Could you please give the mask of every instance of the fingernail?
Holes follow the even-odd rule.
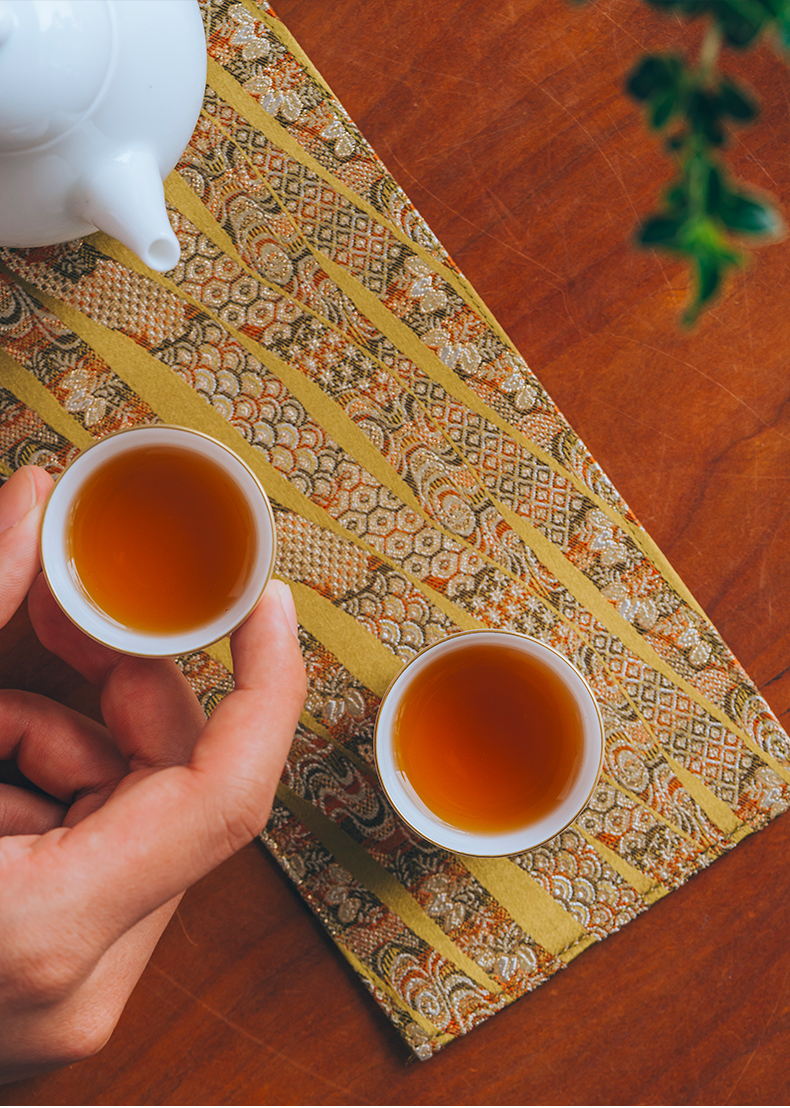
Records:
[[[272,579],[268,587],[273,590],[279,601],[289,625],[298,642],[299,625],[294,601],[292,593],[288,585],[284,582],[277,579]]]
[[[0,532],[7,530],[22,520],[25,515],[37,504],[37,493],[34,475],[28,467],[21,467],[0,487]]]

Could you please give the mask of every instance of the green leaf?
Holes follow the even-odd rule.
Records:
[[[717,257],[697,257],[698,288],[697,299],[700,306],[704,304],[713,297],[720,286],[723,266]]]
[[[728,44],[736,48],[747,48],[754,40],[777,16],[777,9],[781,10],[784,0],[647,0],[651,6],[665,12],[675,12],[691,19],[706,15],[720,28]]]
[[[778,234],[782,227],[782,222],[776,210],[767,202],[742,192],[740,193],[729,193],[720,207],[718,213],[722,221],[727,228],[734,231],[753,235]]]
[[[648,0],[649,5],[662,10],[669,11],[676,10],[686,15],[693,16],[700,14],[705,11],[708,5],[705,0]]]
[[[723,267],[716,259],[702,258],[697,257],[695,261],[695,269],[696,283],[695,294],[692,301],[686,310],[682,318],[683,324],[687,327],[693,326],[696,322],[703,307],[714,297],[720,286]]]
[[[711,13],[720,25],[728,44],[736,48],[747,48],[774,18],[773,14],[763,0],[713,0],[707,0]]]
[[[645,101],[650,99],[657,94],[664,93],[674,86],[676,76],[673,67],[666,57],[662,55],[648,55],[642,59],[629,75],[626,82],[627,91],[637,100]]]
[[[758,107],[756,103],[743,88],[739,88],[735,83],[725,77],[721,82],[719,94],[719,103],[723,113],[740,122],[746,122],[755,118],[758,113]]]
[[[692,131],[715,146],[721,146],[724,140],[724,133],[719,121],[719,113],[718,97],[696,87],[689,93],[687,111]]]
[[[707,179],[705,183],[704,198],[706,212],[710,214],[718,214],[727,194],[721,173],[715,164],[711,163],[707,166]]]
[[[683,219],[661,216],[654,216],[642,223],[637,234],[637,240],[641,245],[648,246],[660,245],[665,246],[678,245],[678,236],[683,226]]]
[[[787,9],[778,16],[776,25],[779,44],[785,51],[790,51],[790,10]]]
[[[664,148],[675,161],[677,176],[664,193],[661,210],[643,222],[637,230],[637,242],[646,247],[667,250],[684,258],[693,270],[693,294],[683,321],[692,324],[718,291],[729,268],[743,263],[746,256],[738,247],[738,236],[774,236],[784,227],[778,209],[769,201],[730,182],[718,149],[724,145],[730,125],[752,121],[759,113],[758,101],[748,87],[720,73],[717,67],[722,41],[738,49],[753,45],[763,33],[772,33],[777,46],[790,54],[790,0],[645,0],[652,8],[689,20],[702,16],[707,24],[696,64],[674,53],[652,53],[640,59],[627,78],[627,92],[645,105],[647,121],[654,130],[661,131]]]
[[[689,200],[688,189],[685,182],[675,184],[668,189],[665,195],[667,206],[671,214],[678,216],[687,212],[689,207]]]
[[[652,127],[656,130],[661,130],[677,110],[679,106],[678,96],[675,89],[670,89],[662,95],[651,100],[649,115]]]
[[[737,15],[729,15],[721,20],[725,39],[730,46],[737,49],[744,49],[750,46],[762,28],[754,23]]]
[[[775,18],[779,17],[787,7],[787,0],[760,0],[762,6],[766,8],[771,16]]]

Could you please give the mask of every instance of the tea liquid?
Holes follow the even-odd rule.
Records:
[[[565,797],[577,778],[583,756],[583,723],[579,707],[561,679],[550,668],[511,647],[476,645],[434,660],[415,678],[400,707],[395,722],[395,749],[397,765],[427,807],[446,822],[469,831],[496,833],[515,829],[541,819]]]
[[[71,522],[71,555],[73,566],[87,595],[101,610],[121,624],[147,633],[175,633],[201,626],[227,611],[245,588],[257,549],[251,511],[233,480],[213,461],[174,446],[145,446],[108,461],[89,478],[74,505]]]

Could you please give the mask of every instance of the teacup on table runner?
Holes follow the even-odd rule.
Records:
[[[208,83],[203,110],[189,147],[165,188],[182,255],[176,270],[159,276],[106,235],[50,248],[0,251],[0,466],[4,474],[33,461],[57,475],[77,451],[118,428],[155,421],[189,425],[228,444],[254,469],[272,500],[278,535],[278,574],[293,586],[309,680],[307,702],[263,841],[416,1055],[422,1059],[539,985],[594,942],[605,938],[789,806],[790,756],[787,736],[725,644],[496,322],[267,4],[246,0],[205,0],[202,6],[209,46]],[[524,631],[557,649],[581,670],[601,704],[607,746],[600,783],[583,815],[548,844],[512,858],[463,858],[427,844],[394,816],[378,784],[372,760],[373,725],[380,697],[401,666],[427,645],[460,630],[488,627]],[[226,642],[179,660],[208,712],[233,687],[229,647]]]

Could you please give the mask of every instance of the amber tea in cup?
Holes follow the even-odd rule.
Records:
[[[236,601],[246,582],[256,551],[251,509],[232,478],[212,460],[178,446],[148,444],[113,458],[89,477],[75,499],[71,513],[70,547],[72,563],[82,586],[95,605],[119,623],[155,634],[185,632],[217,618]]]
[[[274,528],[269,503],[255,476],[236,455],[214,439],[183,428],[155,425],[110,435],[78,457],[57,482],[46,511],[42,531],[42,562],[53,594],[69,616],[93,637],[126,652],[157,655],[181,653],[214,642],[240,623],[256,603],[270,576],[274,552]]]
[[[385,695],[376,725],[376,761],[385,791],[403,819],[428,840],[464,854],[493,855],[516,853],[546,841],[573,820],[585,805],[599,776],[603,750],[603,731],[599,709],[585,679],[563,656],[536,640],[513,633],[480,631],[456,635],[426,650],[406,666]]]

